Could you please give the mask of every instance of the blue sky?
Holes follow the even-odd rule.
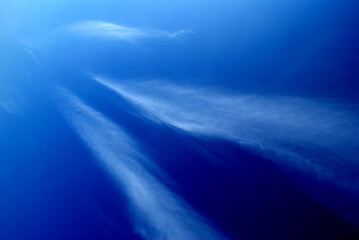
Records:
[[[359,120],[358,116],[359,36],[356,29],[358,3],[354,1],[241,1],[55,1],[0,1],[0,43],[3,47],[0,58],[0,197],[0,236],[4,239],[262,239],[323,239],[336,238],[355,239],[358,235],[358,192]]]

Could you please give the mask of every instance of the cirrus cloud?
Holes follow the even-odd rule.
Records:
[[[91,151],[95,157],[100,167],[109,174],[122,192],[127,196],[131,208],[130,212],[137,232],[142,235],[145,239],[171,239],[175,240],[192,239],[226,239],[221,233],[207,224],[205,220],[180,197],[163,184],[154,176],[148,172],[142,163],[146,159],[134,139],[127,135],[124,130],[106,117],[89,106],[77,97],[67,90],[60,88],[59,91],[65,100],[65,104],[61,106],[62,111],[68,121],[79,137],[87,146]]]
[[[359,165],[356,160],[359,155],[359,124],[356,111],[352,107],[326,100],[283,96],[239,95],[227,95],[197,87],[188,87],[178,84],[172,84],[166,81],[126,81],[112,80],[99,76],[94,76],[95,81],[112,90],[137,107],[142,115],[155,122],[168,124],[168,125],[196,135],[226,139],[261,151],[266,155],[275,155],[274,159],[285,169],[291,169],[310,175],[320,181],[328,181],[351,191],[358,192],[359,188],[357,184],[359,178],[355,176],[359,169]]]

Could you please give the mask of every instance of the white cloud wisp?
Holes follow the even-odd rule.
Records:
[[[120,40],[132,42],[142,39],[162,38],[173,39],[178,39],[180,40],[185,39],[193,33],[193,31],[188,29],[180,30],[172,32],[162,30],[143,28],[133,28],[120,25],[109,22],[101,21],[87,21],[74,24],[69,27],[69,31],[73,33],[85,36],[95,37],[99,37],[107,39]]]

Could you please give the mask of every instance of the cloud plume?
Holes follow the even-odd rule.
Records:
[[[172,84],[165,81],[125,82],[110,80],[96,75],[94,79],[101,84],[111,89],[139,108],[142,114],[153,121],[167,124],[190,133],[231,140],[243,145],[259,149],[265,154],[273,154],[280,157],[278,164],[282,165],[284,169],[293,169],[312,176],[321,181],[329,181],[358,193],[358,177],[355,177],[358,170],[357,158],[359,154],[359,124],[356,117],[358,113],[346,106],[336,103],[323,100],[281,96],[239,95],[227,95],[200,88],[193,88]],[[273,157],[278,161],[278,157]]]
[[[87,105],[81,100],[65,89],[58,89],[65,100],[66,104],[62,106],[63,112],[71,125],[83,141],[92,152],[98,161],[99,166],[109,173],[117,184],[120,190],[124,192],[128,199],[129,203],[132,207],[131,214],[137,232],[147,239],[172,239],[176,240],[189,239],[224,239],[224,237],[208,225],[205,222],[195,211],[178,196],[171,191],[145,169],[141,163],[145,158],[141,153],[135,142],[118,126],[109,120],[104,116]]]

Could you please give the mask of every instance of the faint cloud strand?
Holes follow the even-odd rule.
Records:
[[[38,58],[35,54],[33,54],[35,53],[30,50],[26,48],[24,48],[24,51],[28,53],[36,64],[40,66],[41,64]]]
[[[76,23],[70,26],[68,30],[72,33],[79,34],[84,36],[97,37],[108,39],[121,40],[131,42],[135,42],[141,39],[163,38],[183,40],[194,33],[192,30],[187,29],[175,31],[173,32],[161,30],[146,28],[133,28],[120,25],[108,22],[102,21],[86,21],[82,22]]]
[[[22,107],[25,103],[26,101],[25,99],[21,97],[17,97],[16,99],[5,99],[1,100],[0,98],[0,107],[4,109],[7,112],[11,114],[22,114]]]
[[[20,112],[16,103],[12,101],[9,101],[5,102],[0,102],[0,107],[1,107],[6,111],[11,114],[20,113]]]
[[[64,98],[66,105],[61,106],[63,112],[74,129],[96,157],[100,166],[110,174],[121,190],[125,192],[132,207],[132,213],[133,220],[136,226],[136,231],[142,235],[145,239],[169,239],[173,240],[194,239],[224,239],[224,237],[207,225],[197,213],[178,196],[172,192],[153,176],[145,170],[141,163],[142,156],[132,139],[119,127],[98,112],[97,112],[67,90],[61,88],[59,91]]]

